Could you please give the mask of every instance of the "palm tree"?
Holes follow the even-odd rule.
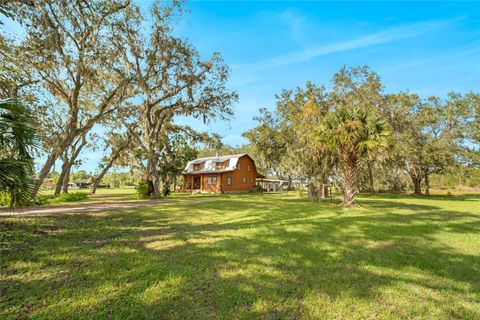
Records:
[[[33,187],[33,161],[32,152],[38,145],[38,140],[36,132],[36,122],[29,108],[15,101],[9,99],[7,100],[0,100],[0,193],[10,195],[10,207],[21,205],[27,203],[31,196],[31,191]]]
[[[371,109],[354,106],[341,108],[329,113],[324,119],[321,124],[319,135],[320,141],[326,145],[331,151],[336,153],[341,167],[341,171],[343,198],[342,204],[347,207],[356,205],[355,196],[358,191],[357,186],[359,161],[373,151],[378,151],[384,148],[388,145],[388,138],[390,135],[390,129],[386,121],[380,117]]]

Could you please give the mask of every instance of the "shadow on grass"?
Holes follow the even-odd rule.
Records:
[[[182,204],[174,208],[127,210],[117,213],[14,219],[2,220],[2,268],[3,274],[1,304],[4,316],[12,318],[32,317],[61,318],[281,318],[317,317],[319,312],[326,317],[399,317],[480,318],[477,298],[480,293],[480,257],[459,251],[436,240],[444,233],[474,234],[480,231],[480,216],[469,212],[447,211],[440,206],[403,203],[373,196],[364,198],[365,208],[347,211],[330,204],[316,205],[301,199],[262,196],[226,196],[215,201]]]
[[[420,195],[401,193],[362,193],[359,195],[363,198],[382,199],[415,199],[434,200],[457,201],[480,201],[480,194],[478,193],[466,194],[466,193],[459,195]]]

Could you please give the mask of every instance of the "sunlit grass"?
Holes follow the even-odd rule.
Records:
[[[1,274],[0,318],[58,318],[175,319],[276,318],[308,318],[363,319],[367,318],[474,319],[480,316],[480,197],[474,195],[419,197],[386,194],[364,195],[359,198],[360,208],[345,210],[332,203],[314,204],[292,192],[285,194],[194,195],[176,194],[168,201],[152,208],[143,208],[85,214],[6,218],[1,219]],[[109,196],[119,200],[132,198],[133,191],[102,189],[97,197]]]

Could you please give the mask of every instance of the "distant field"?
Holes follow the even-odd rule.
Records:
[[[480,319],[480,195],[433,196],[429,198],[387,194],[359,196],[361,208],[344,210],[331,203],[314,204],[292,192],[287,194],[174,195],[171,200],[154,207],[84,214],[63,214],[55,216],[0,218],[1,238],[0,318],[85,319],[230,319],[289,319],[308,318],[357,319]],[[90,201],[134,200],[133,189],[103,189]]]

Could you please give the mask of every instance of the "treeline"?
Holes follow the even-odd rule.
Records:
[[[323,195],[323,185],[336,184],[341,186],[344,206],[355,205],[355,195],[360,190],[404,190],[410,187],[415,194],[429,194],[432,174],[438,182],[439,175],[447,177],[458,175],[477,175],[480,162],[480,94],[471,92],[464,94],[452,92],[443,98],[433,96],[425,98],[411,92],[402,92],[395,94],[386,94],[379,76],[367,67],[343,68],[333,76],[331,83],[327,86],[319,86],[309,82],[304,87],[293,90],[285,90],[276,96],[275,110],[260,109],[260,115],[256,118],[258,126],[244,133],[261,164],[267,171],[289,181],[304,181],[308,183],[310,197],[316,201]]]
[[[41,146],[34,151],[37,158],[42,156],[45,160],[37,174],[31,195],[35,196],[43,182],[58,162],[62,163],[56,183],[55,193],[67,192],[71,170],[79,165],[82,150],[104,148],[104,156],[99,163],[98,174],[94,179],[94,189],[113,165],[127,165],[132,170],[140,172],[150,187],[151,196],[157,198],[171,182],[197,142],[208,142],[210,137],[187,126],[175,123],[175,116],[191,117],[209,121],[216,119],[228,119],[232,114],[231,104],[237,99],[237,94],[225,86],[230,72],[218,52],[205,58],[187,41],[176,36],[174,27],[182,14],[181,2],[157,2],[146,12],[133,2],[126,0],[96,0],[74,1],[51,0],[33,1],[6,1],[0,2],[0,17],[17,21],[23,30],[16,35],[10,36],[3,32],[0,36],[0,98],[22,103],[30,108],[37,117],[37,130]]]

